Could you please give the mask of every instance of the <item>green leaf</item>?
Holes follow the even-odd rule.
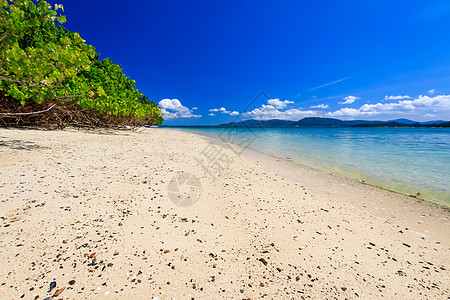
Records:
[[[66,16],[62,15],[58,17],[57,16],[57,21],[62,24],[66,22]]]

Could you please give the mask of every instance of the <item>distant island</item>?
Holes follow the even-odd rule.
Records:
[[[171,126],[163,125],[163,127],[204,127],[243,128],[247,127],[254,128],[294,128],[317,127],[325,128],[327,127],[331,128],[336,127],[415,127],[413,128],[422,127],[450,127],[450,121],[446,121],[440,120],[424,122],[418,122],[407,119],[398,119],[387,121],[365,120],[350,120],[348,121],[331,118],[309,117],[297,121],[281,120],[277,119],[265,120],[255,120],[253,119],[216,125],[202,125],[180,126]]]

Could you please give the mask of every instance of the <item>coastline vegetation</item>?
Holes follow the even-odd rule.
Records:
[[[36,126],[50,128],[61,128],[68,125],[100,127],[116,127],[150,125],[160,125],[163,121],[163,114],[157,105],[136,89],[135,81],[125,76],[121,67],[107,58],[100,61],[94,47],[85,43],[78,33],[69,31],[61,25],[67,20],[61,13],[64,9],[62,5],[56,4],[54,8],[47,1],[17,0],[0,0],[1,9],[0,28],[0,126]]]

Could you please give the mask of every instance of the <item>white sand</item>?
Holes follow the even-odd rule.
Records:
[[[0,299],[18,299],[23,292],[25,299],[44,298],[54,295],[55,291],[65,288],[56,299],[185,299],[328,298],[447,299],[450,295],[449,263],[450,257],[449,210],[411,198],[249,151],[240,156],[220,144],[192,134],[166,129],[146,129],[137,133],[120,131],[111,132],[11,130],[1,129],[0,138]],[[197,178],[201,186],[200,198],[193,194],[194,206],[180,207],[174,204],[174,193],[169,194],[168,185],[179,172],[184,172],[192,180]],[[219,154],[215,159],[208,158],[201,153]],[[51,281],[56,283],[56,288],[48,292]],[[204,171],[206,164],[212,176]],[[193,180],[195,191],[200,191]]]

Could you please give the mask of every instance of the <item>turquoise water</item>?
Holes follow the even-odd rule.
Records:
[[[340,174],[348,177],[365,181],[369,183],[393,190],[450,206],[450,128],[313,128],[241,129],[205,128],[190,128],[185,130],[213,137],[219,137],[228,141],[247,146],[252,149],[280,157],[288,157],[299,163]]]

